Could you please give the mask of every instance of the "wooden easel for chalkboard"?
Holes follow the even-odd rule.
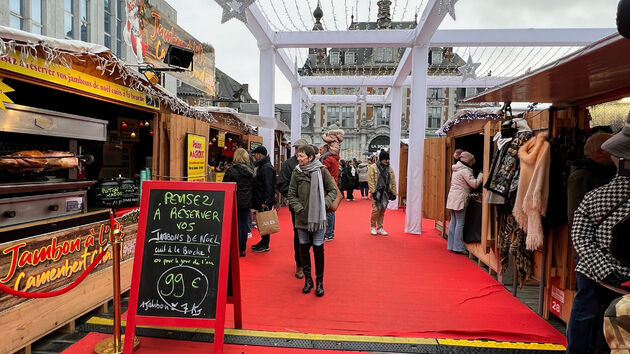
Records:
[[[132,353],[135,330],[137,325],[202,328],[214,328],[214,353],[222,353],[226,302],[234,305],[234,322],[236,328],[242,328],[242,320],[236,203],[236,185],[231,183],[174,182],[166,181],[144,181],[142,188],[142,196],[132,279],[124,349],[124,353]]]

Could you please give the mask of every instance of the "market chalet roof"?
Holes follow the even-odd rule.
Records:
[[[16,46],[9,45],[18,43],[25,58],[35,55],[39,51],[51,65],[71,66],[74,60],[80,60],[91,59],[92,65],[100,72],[101,76],[106,77],[110,80],[119,81],[131,88],[159,98],[160,102],[174,112],[186,116],[199,119],[204,119],[211,122],[215,121],[210,110],[197,108],[189,105],[161,86],[154,86],[142,75],[114,55],[109,48],[98,44],[88,43],[77,40],[58,39],[31,33],[11,28],[0,26],[0,47],[4,49],[0,55],[5,55],[8,50]]]
[[[548,102],[557,105],[577,105],[588,106],[619,99],[630,96],[630,39],[625,38],[618,34],[614,34],[591,44],[574,53],[549,64],[539,69],[516,78],[472,98],[466,102]]]

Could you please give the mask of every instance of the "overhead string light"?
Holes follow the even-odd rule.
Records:
[[[345,30],[348,30],[350,26],[349,27],[348,20],[349,16],[348,15],[348,11],[347,0],[344,0],[345,18],[345,24],[346,22]]]
[[[488,48],[484,48],[481,54],[478,58],[478,60],[481,64],[477,70],[478,76],[485,76],[488,70],[492,68],[493,63],[496,62],[497,54],[497,50],[499,50],[499,47],[493,47],[491,52],[488,55]],[[491,65],[490,60],[495,59]]]
[[[280,31],[280,30],[277,25],[273,22],[272,22],[263,5],[261,1],[262,0],[257,0],[259,7],[262,13],[264,18],[266,19],[267,23],[271,26],[274,31]]]
[[[509,56],[508,56],[510,59],[507,64],[498,75],[498,76],[505,77],[510,77],[509,72],[510,74],[510,68],[515,65],[517,59],[518,59],[525,49],[525,47],[521,47],[518,53],[514,54],[515,52],[515,48],[512,48]]]
[[[304,31],[309,31],[310,29],[308,25],[306,25],[306,23],[302,15],[302,12],[298,6],[298,2],[297,0],[292,2],[294,5],[296,9],[298,16],[298,17],[300,20],[304,29]],[[309,5],[309,10],[310,8],[310,3]],[[307,2],[308,4],[308,1]]]
[[[284,23],[283,19],[282,19],[273,3],[273,0],[268,0],[274,13],[276,16],[280,24],[284,29],[286,31],[291,31]],[[284,0],[281,1],[284,3]]]
[[[337,30],[338,32],[339,28],[337,22],[337,18],[335,12],[334,0],[330,0],[332,11],[332,12],[334,23],[335,30]]]
[[[304,29],[305,28],[300,28],[294,23],[293,19],[294,15],[293,17],[289,12],[285,1],[283,0],[282,2],[286,17],[287,17],[294,28],[298,31],[303,31]]]
[[[396,11],[397,5],[397,0],[394,0],[393,3],[393,9],[391,15],[391,19],[394,19]]]

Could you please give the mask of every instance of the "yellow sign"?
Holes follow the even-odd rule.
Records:
[[[8,102],[13,103],[13,102],[7,95],[6,97],[6,93],[15,91],[15,90],[3,82],[2,83],[2,78],[0,78],[0,108],[4,111],[6,111],[6,107],[5,107],[4,103]]]
[[[186,135],[186,170],[187,174],[186,174],[188,181],[205,181],[206,177],[206,154],[207,144],[205,136],[188,133]]]
[[[0,58],[0,69],[2,69],[39,79],[93,94],[147,108],[159,110],[159,100],[151,96],[141,92],[82,72],[74,69],[69,69],[61,65],[53,66],[46,65],[45,60],[41,58],[27,58],[23,64],[17,52]]]
[[[217,145],[219,147],[225,147],[225,137],[226,133],[224,132],[219,132],[218,136],[218,140]]]
[[[224,172],[217,172],[215,176],[215,182],[223,182],[223,181],[225,174]]]

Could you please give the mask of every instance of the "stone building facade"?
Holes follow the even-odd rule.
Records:
[[[389,144],[391,105],[375,105],[362,102],[355,104],[315,104],[311,112],[302,114],[302,137],[317,145],[322,143],[321,134],[332,128],[342,128],[345,132],[341,158],[364,159]],[[306,76],[361,76],[365,75],[385,76],[394,74],[406,48],[311,48],[304,66],[300,70],[300,74]],[[434,137],[436,132],[447,118],[453,115],[462,99],[475,95],[479,89],[473,88],[429,88],[427,94],[427,137]],[[458,68],[466,62],[450,48],[429,48],[429,75],[460,75]],[[417,21],[403,22],[392,22],[390,13],[391,1],[387,0],[378,1],[378,20],[374,22],[355,22],[353,17],[348,30],[372,30],[413,29],[417,26]],[[371,87],[364,92],[355,87],[340,88],[324,87],[310,88],[311,94],[344,95],[384,94],[387,88]],[[402,139],[407,138],[410,112],[411,92],[409,88],[404,88],[402,95]],[[318,5],[313,14],[315,22],[313,30],[324,30],[321,21],[324,13]]]

